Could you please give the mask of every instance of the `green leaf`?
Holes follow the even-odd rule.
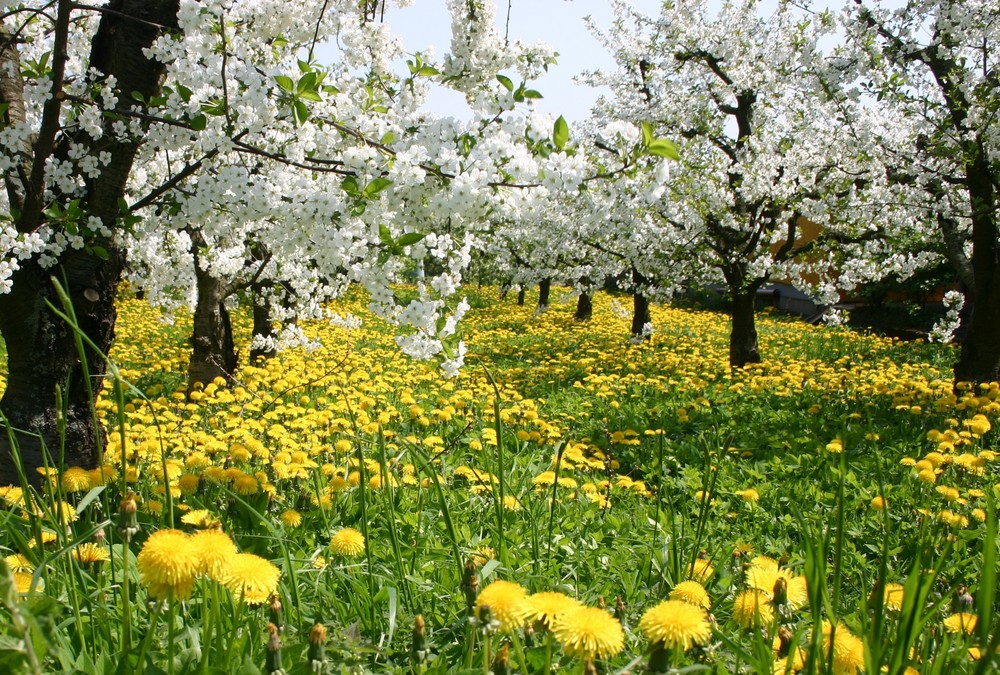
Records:
[[[308,108],[304,102],[300,100],[295,100],[292,104],[294,118],[296,126],[300,126],[308,120],[309,116]]]
[[[563,116],[561,114],[557,119],[554,124],[552,140],[557,149],[562,150],[565,146],[569,139],[569,129],[568,124]]]
[[[511,92],[515,89],[513,83],[511,79],[501,74],[497,74],[496,78],[504,88]]]
[[[527,89],[523,91],[523,97],[526,99],[542,99],[543,95],[536,90],[531,89]]]
[[[675,144],[667,139],[658,138],[648,144],[647,151],[649,154],[675,160],[680,160],[680,155]]]
[[[103,261],[107,261],[109,257],[108,251],[104,247],[96,245],[91,246],[87,246],[85,250],[89,254],[93,255]]]
[[[427,77],[439,74],[439,71],[435,68],[431,66],[424,65],[417,71],[416,76],[422,76]]]
[[[321,96],[317,90],[308,90],[304,91],[298,92],[298,97],[301,99],[317,102],[321,102],[323,100]]]
[[[206,128],[207,124],[207,119],[204,114],[200,114],[191,118],[189,122],[192,129],[196,131],[202,131]]]
[[[363,192],[363,193],[366,198],[374,198],[379,193],[392,184],[392,180],[382,177],[378,177],[367,184]]]
[[[653,142],[654,138],[652,125],[646,121],[641,122],[642,140],[642,147],[648,147]]]
[[[397,246],[401,247],[410,246],[419,242],[426,236],[425,233],[413,232],[402,234],[396,241]]]
[[[393,248],[394,242],[390,231],[386,225],[379,223],[379,238],[382,244],[388,248]]]
[[[347,176],[342,180],[341,187],[348,195],[358,195],[360,192],[358,182],[356,176]]]
[[[379,141],[381,145],[387,146],[392,144],[395,138],[393,132],[387,132]]]
[[[279,87],[285,91],[292,94],[295,90],[295,85],[293,81],[290,77],[283,75],[275,76],[275,80]]]
[[[311,71],[304,74],[299,80],[296,86],[296,90],[300,95],[304,92],[315,91],[317,86],[317,73]]]

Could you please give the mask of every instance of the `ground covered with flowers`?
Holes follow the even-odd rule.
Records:
[[[360,295],[337,308],[366,318],[356,330],[316,323],[303,326],[323,347],[289,351],[258,365],[243,364],[233,386],[215,382],[185,397],[188,316],[164,317],[137,300],[123,301],[114,353],[124,384],[107,387],[98,407],[109,432],[103,467],[67,470],[39,497],[14,486],[0,488],[0,670],[7,672],[472,672],[521,673],[638,671],[984,673],[998,668],[996,496],[1000,486],[995,437],[1000,403],[999,385],[952,389],[949,347],[887,340],[768,316],[760,324],[765,363],[732,373],[727,364],[728,321],[718,313],[654,307],[652,340],[630,345],[623,298],[597,295],[593,320],[574,321],[569,299],[540,314],[486,287],[470,294],[468,367],[454,380],[400,355],[386,326],[367,316]],[[247,344],[247,316],[238,314],[237,339]]]

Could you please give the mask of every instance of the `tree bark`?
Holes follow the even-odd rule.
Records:
[[[646,331],[646,326],[652,323],[649,299],[642,290],[648,283],[648,279],[633,267],[632,271],[633,299],[633,310],[631,326],[631,335],[633,340],[648,340],[649,336]]]
[[[197,293],[196,307],[193,318],[192,351],[188,366],[187,394],[191,394],[199,383],[205,385],[220,377],[228,382],[233,378],[237,364],[237,359],[230,315],[224,304],[232,291],[226,283],[212,274],[210,270],[202,269],[198,249],[204,246],[204,239],[196,232],[192,237]]]
[[[271,307],[273,302],[273,298],[270,292],[271,284],[258,282],[251,285],[253,303],[252,318],[253,322],[252,333],[252,342],[256,343],[258,339],[269,340],[273,339],[276,334],[271,316],[272,316]],[[272,358],[276,355],[276,350],[272,347],[255,347],[251,348],[249,358],[251,363]]]
[[[539,287],[538,310],[544,310],[548,308],[550,299],[551,283],[551,278],[544,278],[539,283]]]
[[[746,290],[732,290],[732,323],[731,328],[729,358],[731,367],[739,368],[751,363],[760,363],[761,357],[758,346],[758,338],[755,323],[756,286]]]
[[[523,287],[519,289],[517,300],[517,305],[522,307],[525,303],[526,290]]]
[[[574,319],[584,321],[592,318],[593,310],[592,295],[588,292],[579,292],[576,309],[574,315]]]
[[[25,261],[13,277],[12,292],[0,295],[0,332],[7,347],[8,377],[0,408],[13,429],[17,452],[29,482],[37,486],[42,482],[37,469],[45,465],[94,467],[100,459],[104,445],[104,432],[95,424],[94,399],[100,390],[106,369],[103,357],[88,348],[81,361],[73,330],[47,306],[62,308],[51,280],[56,279],[65,286],[80,330],[105,354],[111,348],[116,318],[115,297],[126,257],[111,239],[95,238],[90,243],[106,250],[106,257],[71,249],[61,256],[56,267],[44,270],[34,261]],[[116,77],[118,98],[135,106],[131,92],[139,92],[148,98],[160,92],[165,66],[147,59],[143,53],[161,33],[153,24],[177,28],[178,0],[114,0],[107,7],[118,14],[104,13],[91,47],[90,66],[105,75]],[[79,134],[73,141],[90,144],[92,153],[106,152],[111,159],[96,179],[88,179],[81,205],[85,215],[99,218],[108,228],[115,229],[125,186],[141,142],[137,139],[119,140],[107,119],[103,137],[95,142]],[[58,146],[70,139],[55,126],[53,135],[40,134],[15,177],[7,176],[5,183],[13,206],[23,198],[23,208],[15,225],[20,232],[32,232],[44,219],[35,203],[41,203],[38,184],[27,169],[51,156],[66,152]],[[18,482],[13,451],[5,432],[0,434],[0,485]],[[72,8],[70,2],[60,2],[55,32],[68,31],[71,26],[62,20]],[[0,98],[17,96],[18,87],[1,71]],[[47,124],[58,123],[60,111],[55,106]],[[17,54],[4,49],[3,61],[17,60]],[[61,81],[53,81],[53,91],[60,91]],[[24,107],[9,106],[8,113]],[[53,459],[45,460],[43,448]]]
[[[997,198],[992,181],[989,163],[985,156],[985,148],[981,147],[974,160],[966,164],[966,184],[972,208],[973,244],[972,260],[975,286],[974,301],[969,323],[969,330],[963,342],[959,359],[955,366],[955,382],[979,383],[1000,381],[1000,241],[997,223]]]

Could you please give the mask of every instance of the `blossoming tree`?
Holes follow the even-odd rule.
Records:
[[[525,119],[510,112],[537,94],[524,84],[554,60],[547,47],[505,43],[495,32],[492,1],[451,2],[454,42],[439,64],[426,55],[410,55],[408,74],[395,75],[392,66],[405,53],[387,25],[373,19],[364,3],[176,1],[116,0],[102,8],[59,0],[54,3],[5,3],[0,41],[0,103],[4,115],[0,146],[7,187],[0,268],[0,327],[11,367],[0,409],[19,433],[17,439],[28,470],[42,464],[42,445],[67,449],[66,463],[88,465],[98,460],[103,436],[93,423],[92,403],[106,365],[93,349],[80,362],[74,333],[47,306],[63,307],[48,278],[61,279],[84,340],[106,353],[114,336],[114,296],[131,248],[135,280],[157,298],[167,290],[203,291],[205,314],[198,316],[191,376],[205,380],[232,367],[231,346],[225,341],[224,297],[240,284],[268,282],[291,292],[289,315],[323,315],[319,302],[356,282],[370,291],[373,307],[400,326],[399,345],[413,357],[438,357],[449,373],[460,367],[464,350],[455,330],[465,303],[447,309],[487,214],[502,214],[581,180],[584,166],[559,147],[538,156],[528,141]],[[469,121],[434,118],[420,111],[429,77],[465,93],[473,114]],[[398,304],[388,284],[431,256],[439,273],[419,285],[418,298]],[[342,50],[338,63],[324,67],[314,59],[315,44],[335,38]],[[505,187],[532,188],[530,198],[506,198],[498,190]],[[0,480],[13,480],[14,469],[4,460]],[[65,426],[57,408],[66,407]]]
[[[661,235],[671,240],[658,246],[703,263],[692,283],[723,283],[731,301],[730,363],[737,367],[760,360],[755,321],[756,291],[771,278],[783,278],[803,286],[805,275],[819,279],[806,287],[824,303],[837,301],[837,287],[850,287],[896,266],[913,265],[909,255],[898,256],[878,242],[892,242],[864,195],[883,181],[871,142],[838,122],[836,97],[827,96],[830,65],[816,44],[835,27],[830,13],[807,13],[785,2],[764,18],[755,0],[724,2],[716,14],[699,1],[683,0],[664,4],[658,17],[646,17],[622,2],[615,2],[617,22],[600,36],[617,60],[617,72],[598,78],[612,87],[614,99],[604,101],[604,113],[634,120],[654,119],[657,128],[679,136],[681,162],[660,203],[652,207],[664,224]],[[806,240],[801,231],[805,219],[821,225],[821,236]],[[884,255],[885,265],[853,265],[850,258]]]
[[[921,217],[936,227],[949,260],[974,301],[967,331],[955,369],[955,381],[985,382],[1000,379],[1000,236],[998,232],[998,191],[1000,187],[1000,89],[996,64],[1000,41],[1000,12],[990,0],[936,0],[885,8],[881,3],[856,0],[849,3],[846,25],[848,39],[846,59],[857,64],[861,77],[860,91],[877,104],[883,117],[894,122],[876,137],[883,156],[892,169],[895,182],[907,191],[906,200]]]

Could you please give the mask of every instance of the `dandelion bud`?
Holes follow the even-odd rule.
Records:
[[[777,635],[779,644],[778,647],[777,656],[784,657],[788,655],[792,641],[794,636],[791,630],[785,626],[781,626],[778,630],[778,634]]]
[[[326,655],[325,651],[327,639],[327,628],[322,624],[318,622],[312,626],[309,635],[308,659],[310,663],[310,668],[312,673],[320,673],[325,672],[326,666]]]
[[[494,659],[492,672],[496,675],[507,675],[510,673],[509,664],[509,644],[505,643],[497,652],[495,659]]]
[[[974,599],[968,591],[966,586],[962,585],[956,591],[956,610],[959,612],[971,612],[974,604]]]
[[[624,624],[625,619],[626,607],[622,597],[619,594],[616,598],[616,602],[615,606],[614,613],[615,618],[619,620],[620,623]]]
[[[104,529],[102,526],[94,535],[94,542],[99,545],[105,544],[107,537]]]
[[[775,582],[772,591],[773,604],[778,605],[784,605],[788,603],[787,590],[787,580],[782,577],[778,577]]]
[[[121,502],[120,507],[118,523],[118,527],[127,541],[133,536],[138,533],[140,528],[136,516],[138,507],[136,494],[128,492]]]
[[[272,594],[269,606],[270,621],[273,625],[277,626],[280,632],[283,623],[283,607],[277,594]]]
[[[415,667],[425,659],[426,655],[426,623],[421,613],[414,617],[410,654],[411,664]]]
[[[597,608],[602,610],[606,609],[606,602],[604,596],[599,596],[596,604]]]
[[[467,612],[471,617],[474,613],[474,609],[479,589],[479,581],[476,575],[476,566],[473,560],[466,561],[461,588],[465,595],[467,606]]]
[[[267,646],[267,651],[265,661],[265,672],[269,675],[284,675],[285,672],[282,663],[281,645],[278,627],[271,622],[268,626],[269,636]]]

